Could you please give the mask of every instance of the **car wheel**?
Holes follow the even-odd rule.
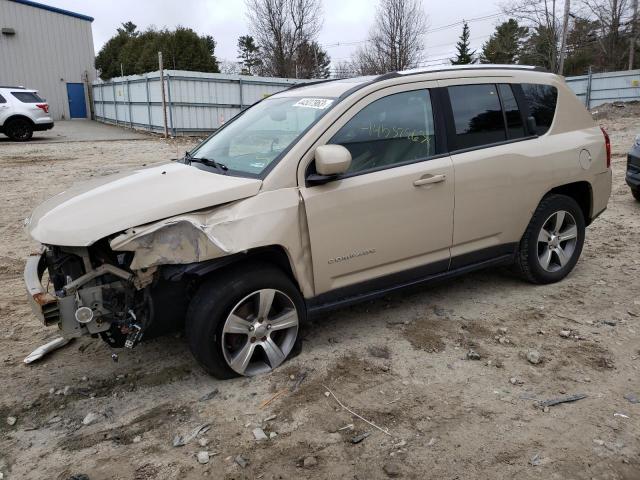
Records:
[[[567,276],[575,266],[582,251],[585,235],[585,222],[583,212],[575,200],[570,197],[554,194],[544,198],[537,208],[521,240],[516,260],[516,267],[524,277],[532,283],[545,284],[556,282]]]
[[[186,322],[186,335],[192,354],[207,372],[218,378],[225,379],[240,376],[251,376],[271,371],[299,351],[299,330],[306,317],[304,301],[297,288],[284,272],[270,265],[241,264],[202,284],[189,305]]]
[[[631,189],[632,194],[635,199],[635,200],[640,202],[640,189]]]
[[[26,141],[32,138],[33,132],[33,128],[30,122],[25,119],[19,118],[11,121],[5,127],[5,134],[11,139],[15,141]]]

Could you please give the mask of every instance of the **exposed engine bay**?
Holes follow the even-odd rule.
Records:
[[[69,338],[86,335],[101,336],[110,346],[132,348],[145,337],[152,337],[181,327],[186,310],[188,282],[178,282],[162,279],[157,267],[133,271],[129,268],[133,257],[133,252],[113,252],[105,239],[89,247],[44,246],[41,253],[30,256],[25,273],[25,281],[33,302],[34,311],[46,325],[58,325],[64,337]],[[49,274],[46,288],[41,285],[45,271]]]

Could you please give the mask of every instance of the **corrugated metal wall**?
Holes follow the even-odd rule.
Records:
[[[167,111],[167,124],[172,135],[181,135],[212,131],[248,106],[265,97],[301,82],[308,82],[308,80],[245,76],[170,70],[164,70],[165,96]],[[142,75],[135,75],[115,78],[107,82],[95,81],[93,85],[94,111],[98,121],[158,132],[164,132],[160,76],[159,72],[152,72]]]
[[[14,28],[15,35],[0,34],[0,85],[20,85],[38,90],[50,105],[53,119],[70,118],[66,83],[84,83],[83,76],[87,71],[89,83],[95,79],[94,59],[95,55],[90,21],[6,0],[0,0],[0,28]],[[87,117],[90,111],[87,93],[85,88]]]
[[[592,108],[599,105],[616,101],[640,101],[640,70],[631,70],[629,71],[623,71],[603,73],[571,77],[566,78],[567,84],[584,103],[587,108]]]

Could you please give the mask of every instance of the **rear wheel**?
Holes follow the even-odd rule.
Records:
[[[26,141],[32,138],[33,132],[33,127],[31,123],[27,120],[22,118],[18,118],[11,120],[5,125],[4,130],[6,135],[11,139],[15,141]]]
[[[542,200],[534,214],[521,241],[516,261],[517,268],[525,278],[533,283],[544,284],[556,282],[567,276],[575,266],[582,251],[585,235],[585,221],[581,208],[573,198],[562,195],[549,195]]]
[[[638,189],[631,189],[632,194],[635,199],[640,202],[640,188]]]
[[[218,378],[224,379],[239,376],[252,376],[275,369],[299,349],[299,329],[305,318],[304,300],[293,283],[280,269],[267,265],[256,266],[245,264],[225,272],[219,277],[204,283],[191,301],[186,322],[186,335],[193,355],[206,371]]]

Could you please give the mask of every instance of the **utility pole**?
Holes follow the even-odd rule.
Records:
[[[568,25],[570,10],[570,0],[565,0],[563,21],[562,40],[561,38],[560,56],[558,70],[558,74],[563,75],[563,72],[566,55],[566,47],[568,31]]]
[[[163,69],[163,61],[162,52],[160,51],[158,52],[159,70],[161,90],[162,105],[163,115],[164,138],[168,138],[168,131],[167,116],[165,96],[164,76]]]
[[[629,61],[629,65],[628,69],[631,70],[634,68],[634,63],[635,51],[639,26],[638,25],[638,0],[633,0],[632,9],[633,10],[632,17],[632,28],[630,42]]]

